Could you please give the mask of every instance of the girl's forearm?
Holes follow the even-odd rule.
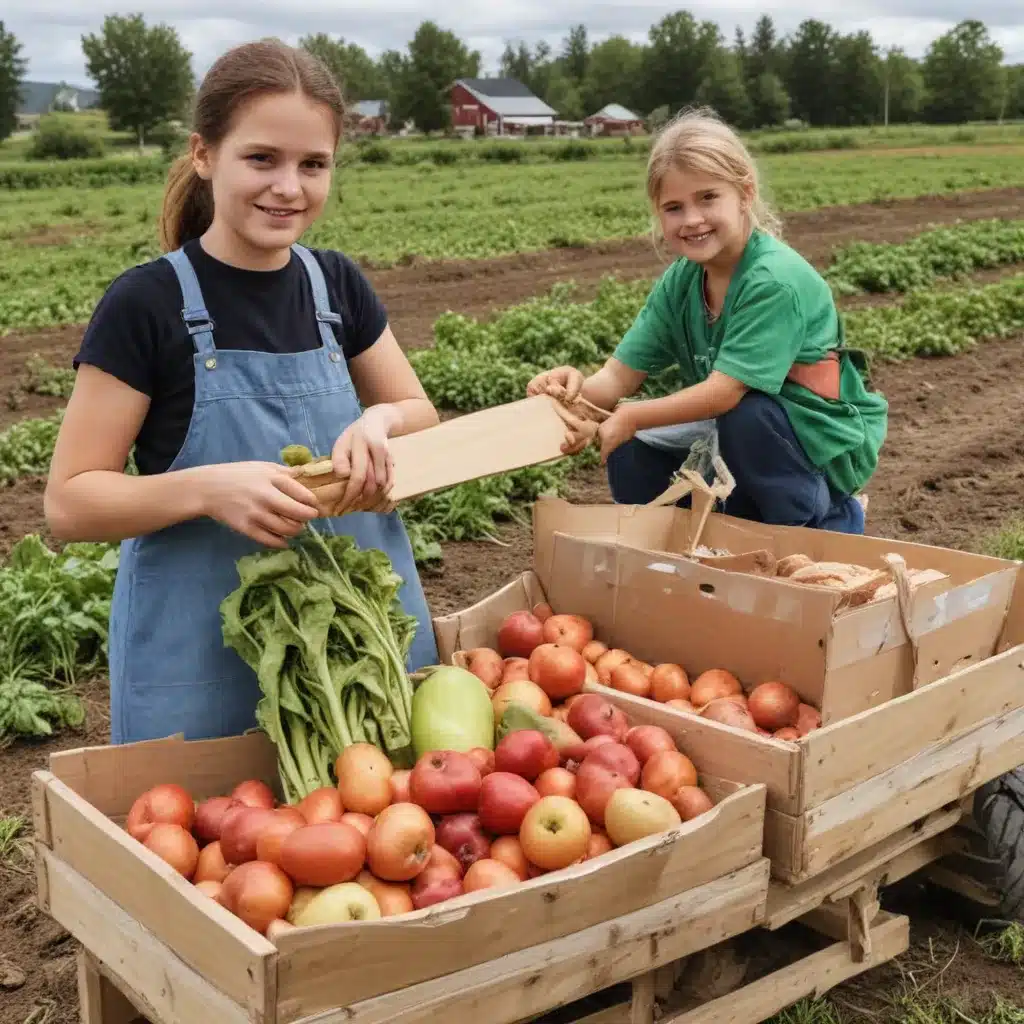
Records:
[[[430,399],[410,398],[391,403],[386,403],[369,407],[364,414],[371,413],[382,417],[386,427],[387,436],[393,437],[420,431],[435,425],[439,422],[439,416]]]
[[[64,542],[79,541],[113,542],[154,532],[203,515],[205,502],[203,484],[206,467],[195,468],[143,476],[134,476],[106,470],[93,470],[80,473],[56,487],[49,486],[44,496],[44,511],[49,529],[56,538]]]
[[[671,425],[715,419],[733,409],[739,402],[746,390],[745,386],[720,374],[665,397],[632,403],[625,407],[637,431]]]

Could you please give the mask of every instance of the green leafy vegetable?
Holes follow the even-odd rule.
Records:
[[[277,747],[281,782],[289,801],[297,801],[320,786],[334,785],[333,765],[342,748],[356,742],[370,742],[380,747],[396,765],[410,767],[413,761],[411,726],[412,685],[404,668],[418,621],[404,612],[397,598],[402,581],[383,552],[358,548],[351,536],[326,536],[308,528],[287,550],[259,552],[238,560],[240,584],[221,604],[224,639],[256,672],[263,695],[256,712],[260,724]]]

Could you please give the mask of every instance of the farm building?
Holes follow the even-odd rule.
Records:
[[[601,110],[585,119],[584,123],[590,130],[591,134],[619,135],[641,133],[644,129],[643,119],[620,104],[612,103],[605,106]]]
[[[522,82],[509,78],[488,79],[459,79],[453,84],[450,97],[452,126],[463,134],[473,133],[502,135],[519,134],[540,130],[546,135],[552,130],[557,112],[536,96]]]
[[[357,134],[366,135],[382,135],[387,131],[389,116],[388,104],[386,100],[363,100],[355,103],[349,108],[348,117],[351,129]]]
[[[99,104],[100,96],[96,90],[75,87],[62,83],[49,83],[26,80],[22,82],[20,100],[15,113],[20,125],[27,126],[36,121],[41,116],[56,110],[74,112],[96,108]]]

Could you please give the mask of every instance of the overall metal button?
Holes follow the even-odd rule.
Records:
[[[341,358],[341,354],[335,351],[331,351],[329,355],[329,359],[334,362],[339,362]]]
[[[212,357],[205,360],[205,367],[208,369],[212,369],[216,367],[217,363],[217,359]]]

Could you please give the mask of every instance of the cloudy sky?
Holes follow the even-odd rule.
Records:
[[[325,31],[361,44],[372,54],[405,46],[420,21],[431,18],[454,32],[483,54],[485,70],[493,70],[507,39],[524,39],[532,43],[544,38],[557,47],[571,23],[585,22],[594,41],[616,32],[642,41],[650,25],[674,10],[686,8],[699,19],[715,19],[730,40],[737,24],[749,32],[760,13],[770,9],[781,34],[794,29],[803,18],[816,17],[845,32],[867,29],[880,45],[901,45],[913,56],[921,55],[931,40],[963,18],[983,19],[1011,62],[1024,62],[1024,2],[1020,0],[860,0],[779,0],[759,7],[748,0],[697,0],[688,4],[666,0],[633,0],[611,3],[598,0],[495,0],[489,5],[480,0],[258,0],[133,0],[125,6],[77,0],[3,0],[1,18],[23,44],[30,79],[88,86],[80,44],[81,34],[99,30],[103,15],[86,12],[123,13],[141,10],[149,24],[164,22],[174,26],[193,55],[196,72],[201,75],[220,51],[238,42],[272,33],[293,42],[310,31]]]

